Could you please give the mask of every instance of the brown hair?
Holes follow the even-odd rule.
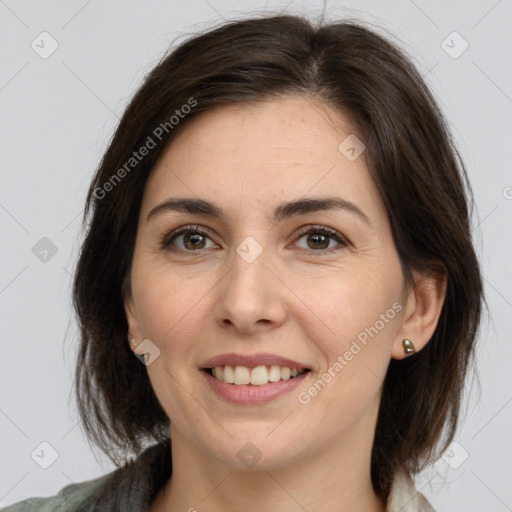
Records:
[[[414,287],[411,270],[437,275],[445,270],[448,290],[437,327],[425,349],[402,361],[392,360],[385,379],[372,454],[372,479],[376,494],[386,500],[395,471],[401,467],[414,474],[438,456],[437,445],[444,451],[456,432],[464,380],[473,357],[483,301],[482,280],[471,238],[469,206],[474,207],[468,179],[440,110],[419,73],[401,50],[377,33],[351,21],[316,25],[297,16],[273,16],[230,22],[181,43],[148,74],[124,114],[90,186],[83,220],[88,224],[74,280],[74,303],[82,335],[75,380],[79,411],[87,434],[118,466],[120,462],[119,454],[138,454],[148,439],[163,441],[168,437],[169,420],[154,394],[144,365],[134,357],[127,344],[127,324],[123,303],[124,284],[128,283],[140,206],[146,180],[161,153],[184,127],[201,113],[223,105],[257,102],[281,95],[301,94],[321,101],[349,117],[364,140],[369,171],[384,201],[406,283]],[[155,146],[141,160],[131,161],[132,154],[147,144],[150,137]]]

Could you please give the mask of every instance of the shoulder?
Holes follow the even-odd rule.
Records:
[[[95,479],[69,485],[61,489],[55,496],[49,497],[37,497],[27,499],[12,505],[2,510],[3,512],[79,512],[92,511],[94,506],[93,502],[95,498],[102,490],[106,481],[110,474]]]
[[[66,486],[55,496],[44,498],[31,498],[2,509],[2,512],[93,512],[136,510],[147,510],[152,501],[160,489],[170,476],[172,471],[172,461],[170,449],[170,440],[149,447],[134,460],[111,472],[98,478]]]
[[[404,470],[399,470],[395,475],[390,495],[388,501],[388,505],[387,512],[436,512],[435,510],[422,493],[416,490],[413,480],[410,477]]]

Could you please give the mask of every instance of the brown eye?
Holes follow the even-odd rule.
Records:
[[[205,238],[202,234],[196,233],[187,233],[183,235],[183,245],[188,249],[194,250],[195,249],[200,249],[204,248],[205,242]]]
[[[307,235],[307,240],[308,246],[312,249],[324,249],[328,248],[329,244],[329,236],[327,235],[316,233],[312,233]]]
[[[211,240],[207,233],[196,226],[183,226],[166,235],[162,241],[161,245],[165,250],[175,251],[179,250],[187,252],[192,252],[210,248],[216,246]],[[207,246],[209,240],[211,246]]]
[[[313,251],[326,252],[348,246],[348,241],[336,231],[326,227],[313,227],[315,228],[310,228],[299,237],[298,241],[305,239],[305,245],[301,246],[298,242],[298,246],[303,249],[309,249]]]

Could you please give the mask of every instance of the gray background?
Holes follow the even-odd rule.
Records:
[[[80,219],[87,186],[123,110],[141,80],[176,36],[193,33],[218,21],[251,12],[267,10],[307,13],[317,17],[324,11],[328,19],[351,17],[368,21],[393,34],[413,57],[444,110],[468,169],[475,194],[477,214],[474,220],[475,243],[483,266],[490,313],[483,322],[479,343],[478,362],[480,384],[468,382],[469,407],[453,446],[446,456],[419,477],[417,484],[440,512],[465,510],[471,512],[512,510],[511,461],[512,380],[509,366],[512,359],[509,323],[512,313],[512,275],[508,264],[511,256],[512,194],[511,152],[512,88],[511,57],[512,39],[512,0],[450,1],[402,0],[281,2],[212,0],[190,0],[186,2],[73,0],[44,2],[0,0],[0,127],[1,154],[0,221],[0,300],[2,356],[0,360],[0,507],[33,495],[50,496],[66,485],[98,476],[114,468],[104,457],[94,457],[78,425],[71,389],[77,332],[70,305],[70,286],[80,235]],[[56,42],[59,48],[47,58],[40,57]]]

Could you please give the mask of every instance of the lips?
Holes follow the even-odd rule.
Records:
[[[284,357],[268,353],[248,355],[229,353],[210,358],[200,365],[200,369],[208,386],[220,397],[232,403],[239,405],[253,405],[266,403],[289,393],[302,383],[308,376],[312,369],[303,363]]]
[[[309,376],[311,372],[305,371],[292,378],[277,381],[259,385],[247,384],[242,384],[238,385],[221,381],[206,370],[199,371],[204,377],[205,384],[221,399],[239,406],[263,405],[286,395],[297,389]]]

